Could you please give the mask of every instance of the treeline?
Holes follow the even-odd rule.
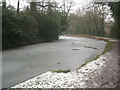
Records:
[[[106,4],[100,3],[90,3],[86,8],[78,9],[75,14],[71,14],[70,17],[70,21],[68,29],[65,33],[68,34],[83,35],[87,35],[98,36],[107,37],[118,38],[118,22],[117,24],[118,20],[118,3],[115,3],[113,6],[113,3],[109,4],[111,3],[104,3]],[[112,22],[114,21],[110,19],[115,17],[114,22]],[[111,8],[110,7],[111,4]]]
[[[113,13],[114,21],[115,19],[113,26],[111,28],[111,37],[120,39],[120,2],[110,2],[109,5],[111,9],[111,10]]]
[[[70,10],[72,5],[72,3],[67,6],[69,6],[69,10],[63,10],[66,8],[65,3],[66,3],[65,1],[61,7],[58,7],[58,4],[55,2],[30,2],[29,5],[31,6],[27,6],[25,10],[21,11],[20,12],[19,6],[20,2],[18,2],[18,6],[16,11],[13,6],[6,6],[6,4],[4,1],[2,4],[2,19],[3,17],[2,24],[2,47],[3,49],[8,48],[15,47],[19,46],[32,44],[42,42],[57,40],[62,31],[63,31],[67,28],[69,19],[68,16]]]

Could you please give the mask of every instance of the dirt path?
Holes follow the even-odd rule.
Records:
[[[112,50],[102,56],[106,57],[104,65],[92,74],[92,79],[91,79],[87,82],[86,83],[87,87],[90,88],[96,88],[94,87],[99,88],[114,88],[118,87],[119,83],[118,85],[118,75],[119,77],[118,68],[119,64],[118,66],[118,61],[120,58],[118,57],[120,57],[118,53],[118,43],[114,45]],[[120,53],[120,48],[119,51]]]

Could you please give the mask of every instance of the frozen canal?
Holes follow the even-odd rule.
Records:
[[[106,42],[98,40],[91,39],[85,38],[77,38],[73,37],[61,36],[59,40],[53,42],[49,42],[31,45],[18,48],[19,49],[4,50],[2,54],[2,71],[3,69],[2,75],[3,83],[2,81],[3,88],[6,88],[17,84],[21,82],[31,78],[37,75],[41,74],[50,70],[57,70],[61,69],[64,70],[69,69],[72,71],[73,71],[88,60],[89,60],[95,57],[96,55],[101,54],[104,49]]]

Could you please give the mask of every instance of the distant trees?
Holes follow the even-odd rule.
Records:
[[[57,2],[46,2],[42,1],[40,2],[30,2],[30,7],[28,6],[27,5],[26,10],[22,11],[20,11],[19,6],[20,3],[18,2],[17,10],[12,9],[12,6],[7,6],[6,8],[6,3],[3,3],[2,10],[3,11],[2,16],[3,20],[2,21],[3,26],[2,29],[3,30],[2,34],[3,38],[2,42],[3,46],[3,50],[5,48],[9,48],[18,46],[31,44],[41,42],[57,40],[62,31],[65,31],[68,25],[69,19],[69,13],[71,9],[70,8],[72,7],[71,4],[67,6],[68,8],[69,6],[68,10],[65,10],[63,8],[61,9],[62,6],[67,7],[63,5],[59,7]],[[63,9],[64,11],[63,13]]]
[[[99,3],[91,3],[87,6],[85,7],[87,8],[78,9],[76,12],[76,14],[71,14],[70,17],[70,24],[68,30],[67,29],[66,33],[77,34],[84,34],[88,35],[101,36],[105,36],[104,28],[104,24],[106,20],[107,15],[110,13],[110,9],[109,9],[107,4],[104,5]]]
[[[109,2],[108,5],[109,5],[112,12],[113,12],[112,17],[113,15],[115,22],[114,20],[114,25],[110,28],[112,29],[111,32],[111,37],[116,38],[120,38],[120,26],[119,28],[120,24],[120,2]]]
[[[63,0],[63,3],[60,8],[61,8],[62,13],[62,17],[61,26],[63,26],[62,29],[63,32],[67,29],[69,20],[69,18],[68,18],[71,10],[74,5],[74,2],[72,1],[69,2],[68,0]]]

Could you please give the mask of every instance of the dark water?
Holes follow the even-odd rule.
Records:
[[[16,49],[11,50],[7,50],[3,51],[2,56],[2,71],[3,69],[2,75],[3,83],[2,81],[3,88],[6,88],[17,84],[23,81],[33,77],[37,75],[41,74],[49,70],[56,70],[60,69],[64,70],[65,69],[69,69],[72,71],[74,70],[84,63],[88,60],[103,52],[101,51],[103,51],[106,44],[106,42],[98,40],[96,40],[85,38],[81,38],[65,37],[61,36],[59,40],[52,42],[43,43],[32,45],[26,46]],[[91,47],[95,47],[98,49],[88,48],[84,47],[84,45]],[[78,50],[71,50],[73,49],[80,49]]]

